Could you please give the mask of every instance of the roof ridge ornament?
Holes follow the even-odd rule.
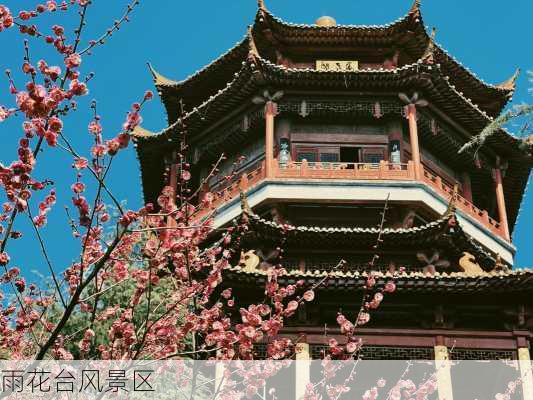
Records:
[[[421,7],[421,0],[415,0],[412,5],[408,13],[409,15],[413,15],[420,16],[421,14],[420,5]]]
[[[476,276],[481,275],[485,272],[483,270],[477,261],[474,255],[468,252],[463,252],[459,260],[459,266],[462,270],[462,272],[469,276]]]
[[[168,78],[167,78],[159,73],[155,70],[150,62],[147,62],[147,65],[152,75],[154,83],[157,86],[170,86],[178,84],[179,83],[175,81]]]
[[[262,11],[267,11],[267,8],[266,8],[264,0],[259,0],[257,1],[258,5],[258,8]]]
[[[516,83],[519,76],[521,72],[521,68],[517,68],[513,75],[508,79],[500,84],[496,85],[497,88],[510,91],[514,91],[516,87]]]

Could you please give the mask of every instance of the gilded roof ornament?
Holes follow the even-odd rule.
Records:
[[[322,16],[316,20],[315,24],[320,27],[332,27],[337,26],[337,22],[336,21],[333,17],[329,16]]]
[[[484,271],[481,267],[477,262],[475,256],[467,252],[463,252],[462,256],[459,260],[459,266],[465,274],[471,276],[475,276],[482,275]]]
[[[157,86],[169,86],[176,85],[179,83],[175,81],[165,77],[157,72],[150,63],[147,63],[149,69],[153,77],[154,84]]]
[[[258,8],[263,11],[266,11],[267,10],[265,4],[264,0],[258,0]]]
[[[239,266],[242,272],[253,272],[257,271],[261,261],[259,257],[256,255],[255,250],[250,250],[246,252],[241,251],[241,254],[239,262]]]
[[[509,79],[505,81],[500,84],[496,85],[498,88],[511,91],[514,91],[516,87],[516,82],[519,76],[521,71],[519,67],[515,72]]]

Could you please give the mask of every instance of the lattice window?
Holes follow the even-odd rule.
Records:
[[[305,160],[308,162],[314,162],[318,161],[318,149],[316,148],[310,148],[304,147],[306,148],[299,147],[301,148],[297,148],[296,153],[296,161],[299,162]]]
[[[350,257],[342,256],[323,257],[317,256],[319,257],[305,258],[305,264],[306,270],[321,270],[326,271],[331,270],[336,267],[341,259],[345,259],[347,263],[343,267],[342,271],[348,272],[349,271],[353,272],[356,271],[362,272],[363,271],[377,271],[385,273],[389,271],[389,263],[384,263],[382,264],[376,263],[371,269],[368,264],[361,261],[361,259],[350,259]],[[284,260],[283,264],[288,270],[299,269],[299,258],[288,258]],[[420,272],[424,269],[421,267],[415,267],[409,266],[405,268],[409,271],[415,271]]]
[[[338,162],[339,160],[339,155],[338,153],[330,152],[321,152],[320,157],[320,161],[323,162]]]
[[[278,106],[279,113],[291,113],[298,114],[305,117],[314,113],[320,114],[327,113],[351,114],[355,113],[373,115],[375,111],[375,101],[330,101],[328,99],[323,100],[289,101],[282,101]],[[381,115],[393,113],[402,115],[403,111],[403,107],[399,103],[391,102],[380,102],[380,107]]]
[[[429,360],[434,359],[434,352],[433,348],[417,347],[397,347],[375,346],[363,346],[361,353],[362,359],[373,360]]]
[[[365,163],[379,164],[380,161],[385,159],[385,148],[384,148],[368,147],[370,148],[366,148],[362,149],[362,161]]]
[[[365,360],[430,360],[434,359],[434,349],[429,347],[403,347],[381,346],[363,346],[360,356]],[[324,345],[310,345],[311,358],[316,359],[321,359],[327,352],[328,346]]]
[[[502,350],[480,349],[454,348],[452,352],[450,349],[450,358],[453,360],[517,360],[517,355],[516,351],[512,350]]]
[[[339,114],[348,114],[352,115],[355,113],[362,114],[373,115],[375,110],[375,101],[330,101],[326,99],[324,100],[310,100],[305,102],[305,106],[302,106],[302,101],[291,100],[287,101],[281,101],[278,105],[278,109],[279,113],[297,114],[303,116],[307,116],[313,113],[322,114],[332,113]],[[227,145],[228,138],[235,136],[240,132],[247,131],[254,127],[258,122],[264,120],[264,107],[259,107],[244,116],[221,127],[216,134],[210,135],[211,141],[203,143],[199,144],[198,148],[204,153],[219,155],[220,149]],[[398,102],[380,101],[380,110],[382,115],[393,114],[404,115],[404,107]],[[212,140],[213,137],[219,138],[214,143]]]
[[[329,346],[323,345],[318,345],[314,344],[316,345],[310,345],[310,355],[312,359],[322,359],[327,353]]]

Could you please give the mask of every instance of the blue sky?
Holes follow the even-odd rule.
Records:
[[[80,102],[78,111],[67,120],[65,131],[85,153],[90,140],[86,127],[90,119],[88,104],[93,97],[98,100],[99,113],[103,118],[104,132],[110,137],[117,133],[131,103],[153,86],[146,62],[151,62],[161,74],[176,80],[183,79],[220,55],[242,38],[248,24],[252,23],[256,10],[256,0],[208,1],[142,0],[129,23],[110,39],[106,46],[97,49],[92,56],[84,60],[84,72],[95,71],[96,75],[92,82],[90,95]],[[498,83],[507,79],[519,67],[524,71],[533,68],[533,54],[531,46],[531,18],[533,7],[531,0],[516,0],[503,4],[499,1],[423,0],[422,8],[425,25],[438,28],[437,41],[466,66],[487,82]],[[390,22],[404,15],[412,4],[409,0],[266,0],[267,7],[275,14],[288,21],[299,23],[311,23],[322,15],[332,15],[341,24],[380,24]],[[58,204],[50,214],[50,224],[43,230],[55,269],[62,271],[79,252],[77,244],[71,237],[62,204],[70,202],[70,185],[74,179],[69,157],[59,150],[47,148],[39,157],[39,170],[50,171],[58,190]],[[126,199],[131,208],[140,207],[142,200],[138,163],[131,147],[116,160],[110,184],[118,198]],[[125,0],[94,0],[88,14],[88,24],[84,39],[96,38],[121,16],[127,4]],[[533,266],[533,250],[530,238],[533,221],[533,193],[529,192],[524,201],[513,238],[518,250],[516,266]],[[21,218],[19,229],[29,232],[26,237],[10,244],[8,250],[15,262],[26,271],[44,269],[44,263],[25,221]],[[19,71],[24,48],[19,35],[9,31],[0,33],[0,71],[8,68]],[[20,119],[0,124],[0,160],[8,165],[14,157],[20,130]],[[158,101],[153,101],[143,112],[145,128],[156,131],[165,128],[165,112]],[[524,72],[519,80],[513,104],[532,101]],[[36,39],[31,46],[32,59],[56,57]],[[13,11],[33,7],[36,3],[26,0],[0,0]],[[43,27],[58,23],[72,26],[76,19],[70,18],[70,24],[59,14],[41,19]],[[10,97],[6,96],[7,80],[0,81],[0,104],[12,105]]]

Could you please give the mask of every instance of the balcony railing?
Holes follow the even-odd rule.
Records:
[[[505,238],[505,234],[500,223],[489,216],[487,211],[476,207],[472,202],[457,194],[455,205],[460,210],[473,217],[487,227],[493,232]],[[437,191],[442,196],[447,199],[450,199],[454,193],[454,188],[445,182],[438,176],[433,174],[426,169],[423,170],[423,182]]]
[[[386,162],[376,163],[349,163],[335,162],[331,163],[327,162],[306,162],[305,160],[301,162],[292,162],[282,166],[277,163],[273,168],[273,173],[276,178],[301,178],[366,180],[410,180],[414,175],[414,170],[411,164],[391,164]]]
[[[270,180],[299,179],[323,179],[356,180],[409,181],[416,181],[415,167],[413,162],[403,163],[391,163],[384,161],[377,163],[312,162],[290,162],[282,166],[275,158],[272,163]],[[266,179],[265,161],[262,161],[252,170],[230,181],[218,185],[213,190],[215,197],[212,207],[214,209],[239,196],[241,190],[245,191]],[[500,223],[489,216],[487,211],[477,207],[470,201],[456,193],[456,207],[505,240],[505,233]],[[434,190],[448,202],[454,194],[454,188],[437,176],[424,168],[421,174],[421,181]],[[197,214],[196,218],[202,218],[208,215],[210,211],[206,210]]]

